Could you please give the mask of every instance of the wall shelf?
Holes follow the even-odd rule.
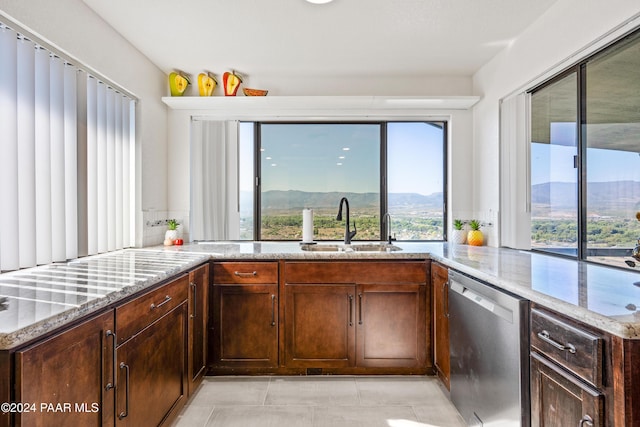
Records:
[[[428,115],[441,114],[449,110],[468,110],[480,100],[480,96],[458,96],[436,97],[414,96],[276,96],[254,97],[239,96],[233,97],[218,96],[206,97],[188,96],[190,97],[163,97],[162,101],[173,110],[190,110],[192,114],[230,119],[292,118],[357,117],[418,117]]]

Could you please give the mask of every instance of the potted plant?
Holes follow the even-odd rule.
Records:
[[[174,244],[174,242],[178,237],[178,232],[177,228],[179,224],[176,219],[167,219],[167,231],[165,232],[165,236],[164,245],[169,246]]]
[[[476,220],[471,220],[469,223],[471,230],[468,231],[467,236],[467,241],[469,245],[476,246],[483,246],[483,233],[479,230],[480,226],[480,222]]]
[[[466,241],[466,232],[464,229],[465,222],[459,219],[454,219],[453,226],[453,230],[451,238],[451,243],[456,244],[464,244]]]

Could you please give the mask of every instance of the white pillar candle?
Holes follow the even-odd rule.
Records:
[[[313,209],[303,209],[303,219],[302,240],[304,243],[308,243],[313,242]]]

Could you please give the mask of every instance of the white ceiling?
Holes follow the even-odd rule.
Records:
[[[177,68],[194,74],[207,69],[217,74],[230,69],[238,70],[242,75],[369,76],[410,76],[443,75],[470,76],[547,10],[557,0],[337,0],[325,5],[317,5],[299,0],[82,0],[166,73]]]

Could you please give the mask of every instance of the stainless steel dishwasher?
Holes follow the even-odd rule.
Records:
[[[513,427],[530,425],[529,381],[529,342],[528,301],[471,278],[455,271],[449,270],[449,308],[451,373],[450,380],[450,393],[452,401],[469,426]]]

